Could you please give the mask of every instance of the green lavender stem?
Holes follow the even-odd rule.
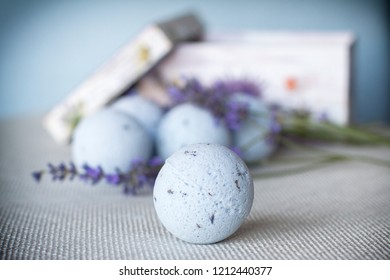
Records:
[[[313,170],[319,169],[327,164],[347,160],[347,158],[342,156],[336,155],[330,155],[327,157],[321,158],[316,161],[310,161],[309,163],[302,166],[295,167],[277,171],[266,172],[262,173],[253,173],[252,176],[253,178],[262,179],[266,178],[279,177],[292,175],[301,173],[306,172]]]
[[[266,178],[286,176],[310,171],[318,169],[326,166],[331,163],[345,161],[356,161],[365,162],[383,167],[390,168],[390,161],[385,160],[373,157],[362,155],[347,155],[338,153],[334,153],[328,154],[324,151],[319,148],[296,143],[285,138],[281,138],[281,143],[291,149],[301,151],[313,151],[317,153],[317,156],[299,157],[290,157],[286,158],[280,157],[281,158],[272,159],[272,162],[276,163],[294,163],[298,162],[307,161],[308,163],[302,166],[295,167],[291,168],[287,168],[283,170],[274,171],[263,173],[254,173],[251,175],[255,178]]]
[[[312,122],[309,118],[295,117],[291,117],[283,123],[282,134],[284,136],[290,136],[308,140],[317,140],[329,142],[338,142],[362,145],[381,145],[390,147],[390,138],[353,127],[344,126],[340,126],[326,122]]]

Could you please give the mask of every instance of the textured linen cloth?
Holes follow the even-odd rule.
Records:
[[[310,171],[264,179],[255,179],[255,198],[251,213],[240,229],[231,237],[219,243],[210,245],[196,245],[183,242],[166,231],[157,219],[151,195],[125,196],[118,188],[102,184],[91,186],[76,182],[52,182],[47,176],[39,185],[31,178],[31,171],[39,170],[49,162],[57,163],[70,159],[69,147],[63,147],[56,144],[41,127],[41,117],[0,120],[0,259],[390,259],[390,168],[359,161],[345,161],[321,166]],[[365,155],[390,160],[390,149],[369,147],[361,148],[341,146],[327,146],[328,151]],[[281,163],[258,168],[256,172],[265,173],[285,168]],[[296,152],[286,155],[296,157]]]

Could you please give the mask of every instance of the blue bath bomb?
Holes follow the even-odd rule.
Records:
[[[253,118],[257,119],[259,121],[270,122],[272,117],[271,113],[269,109],[265,103],[258,97],[257,97],[242,93],[236,93],[232,96],[231,100],[235,102],[238,102],[247,104],[250,117]]]
[[[254,163],[266,159],[272,154],[275,149],[275,144],[269,139],[269,133],[273,120],[271,112],[265,103],[258,97],[252,96],[242,93],[236,93],[232,98],[233,101],[248,104],[249,116],[233,134],[233,145],[239,148],[241,153],[241,158],[248,163]]]
[[[75,163],[80,169],[85,164],[94,167],[101,166],[105,172],[111,173],[115,172],[117,168],[124,172],[129,170],[132,161],[138,159],[142,160],[150,158],[153,146],[151,137],[141,125],[133,118],[125,114],[111,110],[105,109],[83,119],[76,128],[74,132],[72,144],[72,155]]]
[[[181,148],[188,145],[198,143],[213,143],[228,146],[231,144],[231,136],[229,131],[226,127],[224,123],[216,121],[215,117],[207,110],[192,104],[186,103],[177,106],[170,110],[163,118],[160,122],[157,134],[157,149],[159,156],[165,159]]]
[[[140,124],[144,126],[147,131],[154,137],[159,122],[163,114],[163,110],[155,103],[139,94],[134,93],[131,95],[127,95],[120,98],[113,103],[110,107],[112,109],[120,112],[125,113],[135,118]]]
[[[275,143],[269,138],[268,134],[270,129],[269,124],[252,119],[248,119],[241,124],[240,128],[233,133],[233,138],[234,146],[238,147],[240,151],[240,155],[243,160],[247,163],[253,163],[258,162],[267,158],[271,156],[275,149]]]
[[[253,181],[246,165],[236,154],[229,149],[220,145],[203,143],[190,145],[177,151],[166,160],[156,179],[153,195],[155,209],[159,219],[165,228],[178,238],[191,243],[202,244],[214,243],[223,240],[233,234],[241,225],[250,212],[252,206],[254,193]]]

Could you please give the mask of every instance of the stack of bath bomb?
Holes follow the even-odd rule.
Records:
[[[83,119],[76,128],[72,140],[72,153],[73,159],[78,167],[81,168],[86,164],[93,168],[100,166],[106,173],[112,173],[117,171],[126,172],[130,170],[132,162],[136,160],[147,160],[153,155],[155,130],[163,113],[162,109],[152,102],[137,94],[132,94],[119,99],[111,106],[95,113]]]

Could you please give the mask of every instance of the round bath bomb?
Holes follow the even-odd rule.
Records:
[[[238,102],[248,104],[248,110],[251,118],[255,118],[259,121],[270,122],[272,118],[271,112],[270,111],[266,104],[258,97],[253,96],[243,93],[236,93],[232,96],[231,100],[235,102]]]
[[[268,136],[273,120],[272,114],[267,106],[260,98],[242,93],[237,93],[233,95],[232,100],[236,102],[240,102],[248,104],[249,116],[233,134],[233,145],[239,148],[241,153],[241,158],[247,163],[254,163],[266,159],[272,154],[275,149],[275,145]]]
[[[199,244],[206,244],[218,242],[232,235],[240,226],[248,215],[252,207],[254,192],[253,181],[245,164],[234,152],[224,146],[213,144],[203,144],[190,145],[179,150],[166,160],[156,179],[153,196],[155,209],[160,220],[167,230],[177,237],[187,242]]]
[[[269,124],[251,119],[248,119],[241,124],[240,128],[233,133],[233,139],[234,145],[240,149],[240,155],[243,160],[247,163],[254,163],[265,159],[271,156],[275,149],[275,143],[269,138],[268,134],[270,130]]]
[[[139,160],[147,159],[151,156],[153,147],[151,137],[141,125],[133,118],[125,114],[111,110],[105,109],[83,119],[76,128],[73,135],[72,150],[73,159],[76,165],[80,168],[85,164],[94,167],[101,166],[105,172],[111,173],[115,172],[117,168],[124,172],[129,171],[132,160],[141,159]]]
[[[191,144],[200,143],[213,143],[228,146],[231,144],[231,135],[223,122],[217,122],[213,115],[207,110],[192,104],[186,103],[177,106],[170,110],[163,118],[160,122],[157,132],[157,150],[160,157],[166,159],[176,151],[181,148]]]
[[[133,93],[134,94],[124,96],[115,101],[110,107],[112,109],[116,111],[124,113],[129,115],[136,119],[152,136],[154,136],[159,122],[163,114],[163,110],[155,103],[139,94]]]

